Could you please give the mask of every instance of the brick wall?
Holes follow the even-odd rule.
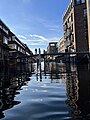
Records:
[[[84,27],[85,21],[87,21],[87,20],[84,16],[84,10],[86,7],[86,5],[84,4],[79,5],[74,7],[74,12],[75,26],[75,35],[76,47],[76,51],[88,51],[89,50],[88,37],[88,33],[87,28]]]

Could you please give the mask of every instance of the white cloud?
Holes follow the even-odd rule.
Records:
[[[26,39],[24,40],[28,39],[26,37],[22,35],[18,35],[19,38],[22,39]]]
[[[48,39],[42,36],[35,34],[31,35],[30,33],[30,37],[33,37],[38,38],[44,41],[48,41]]]
[[[52,42],[58,42],[60,38],[61,37],[52,37],[47,39],[49,40],[47,41]]]
[[[48,20],[45,18],[41,18],[35,17],[35,21],[36,19],[37,21],[38,22],[43,25],[43,26],[49,30],[56,31],[60,32],[60,29],[62,29],[62,25],[60,25],[60,21],[58,20],[59,21]]]
[[[34,46],[36,47],[37,45],[37,47],[41,46],[45,46],[46,43],[47,45],[48,39],[42,36],[35,34],[31,34],[29,35],[25,35],[27,36],[22,35],[18,35],[18,37],[21,41],[29,46],[29,47],[31,46],[35,47]]]
[[[40,44],[41,43],[31,43],[27,45],[36,46],[40,46]],[[45,44],[41,44],[43,46]]]
[[[49,37],[47,38],[41,35],[34,34],[31,34],[27,35],[18,35],[18,36],[23,43],[27,44],[29,48],[30,48],[33,52],[36,47],[37,49],[40,48],[43,52],[44,48],[46,50],[49,42],[58,42],[60,39],[60,37]]]
[[[39,45],[44,44],[48,44],[50,42],[56,42],[57,41],[58,42],[60,38],[61,37],[54,37],[46,38],[43,36],[42,36],[35,34],[31,34],[27,36],[27,37],[23,35],[18,35],[19,39],[23,42],[28,43],[26,44],[30,44],[37,45],[35,44]]]

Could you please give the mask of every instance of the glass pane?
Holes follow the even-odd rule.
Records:
[[[85,0],[81,0],[81,3],[85,3]]]

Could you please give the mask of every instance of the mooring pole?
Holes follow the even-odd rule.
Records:
[[[46,74],[46,56],[44,56],[44,73]],[[44,55],[45,55],[45,49],[44,51]]]
[[[40,74],[40,79],[42,79],[41,68],[41,51],[39,47],[39,62]]]
[[[38,76],[38,57],[36,57],[36,76]],[[37,55],[37,49],[35,49],[35,55]]]

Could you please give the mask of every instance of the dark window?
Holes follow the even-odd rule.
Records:
[[[85,1],[87,0],[75,0],[75,4],[77,5],[83,3],[87,2]]]
[[[77,5],[80,4],[80,0],[76,0],[76,3]]]
[[[73,21],[73,12],[71,15],[71,21]]]
[[[84,20],[84,27],[86,30],[87,26],[87,20]]]
[[[87,17],[87,9],[84,9],[84,17]]]
[[[88,32],[85,32],[85,38],[87,41],[88,37]]]
[[[72,29],[71,27],[73,33],[73,23],[72,25]]]

